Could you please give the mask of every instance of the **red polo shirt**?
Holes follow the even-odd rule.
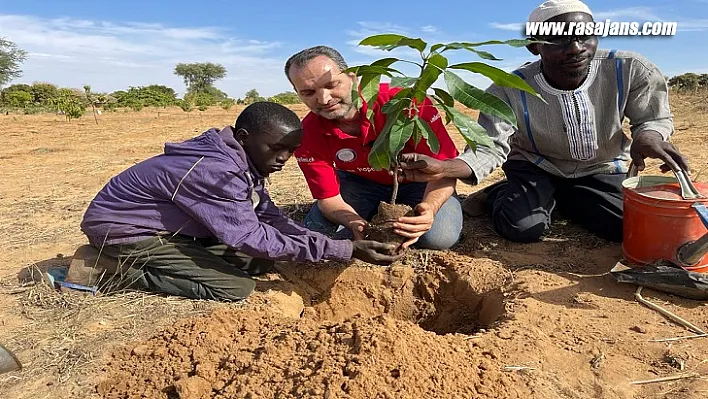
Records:
[[[379,133],[366,119],[362,125],[362,134],[358,137],[350,135],[340,130],[332,121],[310,112],[303,120],[303,137],[301,145],[295,152],[296,158],[310,188],[313,198],[321,200],[339,195],[339,182],[335,170],[342,170],[371,180],[378,183],[392,185],[394,180],[385,170],[375,171],[368,162],[369,153]],[[424,120],[429,122],[439,141],[440,147],[438,154],[434,154],[428,147],[426,140],[422,139],[416,147],[413,137],[405,145],[402,153],[418,152],[442,160],[456,157],[458,152],[443,123],[439,113],[430,100],[426,98],[420,116]],[[374,106],[373,118],[375,126],[385,126],[386,115],[380,108],[398,92],[401,88],[390,88],[388,84],[381,84],[378,98]],[[360,111],[362,115],[366,115],[368,105],[364,103]]]

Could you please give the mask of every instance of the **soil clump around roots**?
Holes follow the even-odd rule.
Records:
[[[410,206],[403,204],[392,204],[380,201],[377,213],[366,226],[365,235],[366,239],[396,245],[397,251],[401,244],[408,239],[395,233],[393,225],[400,217],[409,216],[415,216],[415,212]]]

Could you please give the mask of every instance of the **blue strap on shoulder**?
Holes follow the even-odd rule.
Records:
[[[624,116],[622,111],[623,107],[624,95],[623,72],[623,60],[620,58],[615,58],[616,49],[612,49],[608,55],[608,59],[615,59],[616,79],[617,88],[618,96],[618,109],[620,117],[620,124],[623,124]],[[622,167],[621,163],[619,159],[615,159],[614,162],[618,172],[622,172]],[[624,134],[622,134],[621,149],[624,149],[626,144],[626,138]]]
[[[533,149],[535,153],[539,155],[539,157],[534,164],[538,164],[537,165],[543,161],[543,158],[540,154],[540,152],[537,147],[533,136],[530,123],[530,119],[527,102],[526,95],[524,91],[520,90],[521,101],[523,109],[525,126],[526,127],[527,135],[531,143]],[[525,77],[520,71],[516,70],[511,72],[523,79],[525,79]]]

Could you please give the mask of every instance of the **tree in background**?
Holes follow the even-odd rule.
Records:
[[[0,38],[0,86],[3,86],[15,78],[20,77],[22,72],[19,66],[27,59],[27,53],[23,50],[17,47],[13,42]]]
[[[708,74],[699,75],[695,73],[684,73],[686,74],[678,75],[673,77],[668,80],[668,85],[682,92],[689,91],[697,92],[701,88],[708,88]]]
[[[194,104],[188,101],[184,100],[178,100],[178,106],[185,112],[191,112],[194,108]]]
[[[0,102],[5,106],[13,108],[17,108],[22,106],[17,105],[19,100],[22,100],[21,103],[25,104],[27,99],[29,98],[28,106],[32,101],[31,86],[24,84],[15,84],[7,87],[0,91]]]
[[[266,100],[264,97],[260,96],[259,92],[255,89],[251,89],[245,93],[242,103],[246,105],[252,104],[252,103],[260,101],[264,101]]]
[[[291,91],[281,93],[277,94],[268,98],[268,101],[273,102],[280,104],[286,105],[293,104],[297,104],[301,103],[301,101],[297,94]]]
[[[83,115],[86,105],[84,98],[75,90],[67,88],[62,88],[58,90],[57,97],[52,100],[52,105],[55,107],[56,111],[63,113],[68,121],[72,119],[79,118]]]
[[[210,106],[215,105],[220,102],[228,98],[227,94],[223,92],[215,87],[212,86],[203,91],[199,91],[195,92],[191,91],[184,96],[184,100],[192,103],[197,106]]]
[[[227,98],[219,102],[219,104],[222,108],[223,109],[227,111],[231,108],[236,104],[236,101],[235,100],[230,98]]]
[[[58,87],[54,84],[42,82],[34,82],[30,88],[30,92],[32,95],[34,104],[38,106],[49,106],[51,103],[51,99],[56,97],[58,93]]]
[[[699,87],[704,89],[708,88],[708,74],[704,74],[706,73],[699,75],[699,77],[698,81]]]
[[[29,92],[23,91],[11,91],[4,95],[3,96],[3,104],[9,107],[14,108],[24,108],[32,105],[32,96]]]
[[[175,90],[167,86],[154,84],[154,85],[135,87],[130,87],[127,91],[121,90],[111,93],[110,96],[115,98],[117,102],[117,106],[128,107],[134,110],[139,110],[146,106],[161,107],[166,107],[174,105],[178,105],[178,102]]]
[[[222,65],[209,62],[203,63],[179,63],[175,66],[174,73],[183,78],[186,87],[188,92],[196,93],[201,92],[208,92],[208,88],[213,87],[214,82],[225,77],[227,72]]]

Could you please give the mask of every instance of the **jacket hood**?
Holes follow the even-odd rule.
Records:
[[[247,170],[252,169],[248,157],[243,148],[237,141],[234,136],[232,128],[228,126],[223,129],[212,128],[201,134],[201,135],[185,141],[177,143],[166,143],[164,150],[165,155],[182,155],[202,157],[218,158],[227,161],[235,162],[239,166]]]

